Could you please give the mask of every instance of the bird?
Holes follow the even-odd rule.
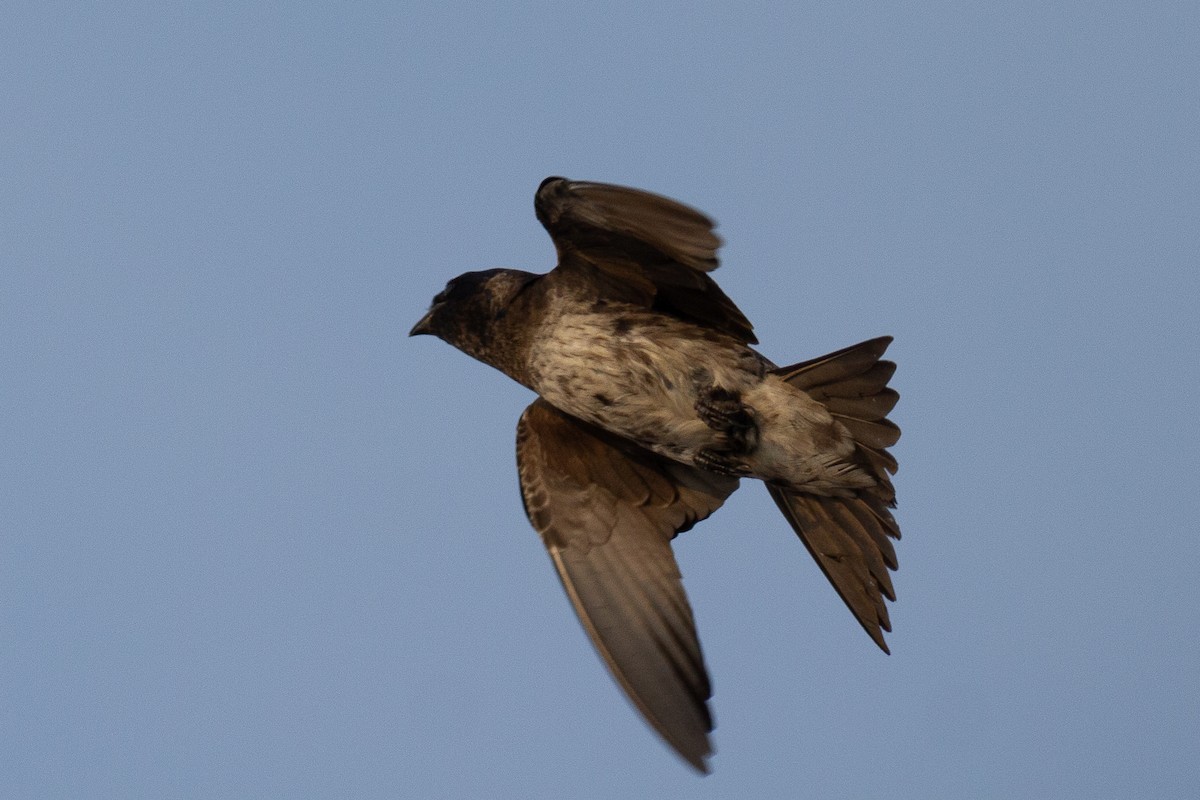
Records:
[[[779,509],[865,632],[887,654],[884,632],[892,630],[885,601],[896,600],[890,572],[897,569],[894,476],[898,462],[887,450],[899,440],[900,429],[886,417],[900,397],[889,385],[896,365],[882,358],[892,337],[874,338],[820,357],[780,367],[758,352],[752,324],[712,278],[721,241],[709,216],[660,194],[612,184],[548,177],[535,192],[535,213],[555,244],[558,264],[543,275],[509,268],[468,272],[450,280],[409,335],[432,335],[501,372],[538,394],[519,419],[515,441],[523,510],[541,538],[581,624],[615,680],[649,725],[688,765],[707,774],[712,753],[711,684],[671,543],[673,539],[716,511],[744,478],[762,481]]]

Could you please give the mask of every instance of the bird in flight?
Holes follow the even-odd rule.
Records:
[[[669,198],[631,188],[550,177],[535,192],[535,213],[555,243],[559,265],[544,275],[503,268],[467,273],[451,280],[409,335],[431,334],[511,377],[539,395],[519,418],[516,441],[519,478],[526,514],[540,535],[583,627],[619,685],[655,731],[694,768],[706,773],[711,749],[710,683],[690,609],[670,540],[712,514],[745,478],[759,479],[866,633],[887,653],[883,632],[891,630],[885,601],[896,599],[888,570],[896,570],[893,475],[898,463],[887,450],[901,434],[887,418],[899,395],[887,386],[896,366],[882,357],[892,338],[876,338],[812,360],[780,368],[751,347],[757,343],[751,323],[711,278],[721,242],[709,217]]]

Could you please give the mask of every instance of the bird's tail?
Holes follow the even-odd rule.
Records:
[[[886,385],[895,371],[895,363],[881,359],[892,337],[879,337],[797,365],[780,368],[775,371],[783,380],[823,404],[856,441],[856,464],[875,480],[875,484],[844,497],[821,496],[769,486],[770,494],[853,614],[879,647],[888,652],[882,632],[891,630],[885,599],[896,599],[889,572],[898,566],[891,539],[900,539],[900,530],[889,508],[895,507],[895,492],[889,475],[896,473],[897,461],[886,449],[897,442],[901,430],[885,417],[900,399],[898,393]]]

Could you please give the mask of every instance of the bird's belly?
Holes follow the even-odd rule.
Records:
[[[548,402],[563,411],[652,450],[685,463],[693,463],[699,450],[722,447],[722,435],[707,425],[697,414],[696,405],[700,392],[715,385],[740,392],[761,380],[761,360],[749,350],[727,339],[714,341],[711,336],[697,337],[695,327],[647,314],[648,325],[616,324],[612,314],[579,314],[564,317],[540,335],[530,355],[532,387]]]

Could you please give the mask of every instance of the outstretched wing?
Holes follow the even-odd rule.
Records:
[[[614,677],[647,721],[681,756],[699,770],[707,771],[705,760],[712,751],[708,736],[713,724],[707,705],[711,690],[692,616],[669,540],[713,512],[737,486],[737,479],[696,470],[631,446],[560,412],[539,398],[525,410],[518,425],[517,454],[521,487],[527,516],[541,536],[581,622]]]
[[[552,177],[543,181],[535,196],[536,215],[551,236],[559,254],[559,270],[583,272],[602,285],[605,294],[713,328],[751,345],[757,342],[750,323],[707,273],[717,268],[720,239],[713,231],[714,223],[702,213],[666,197],[631,188]]]

